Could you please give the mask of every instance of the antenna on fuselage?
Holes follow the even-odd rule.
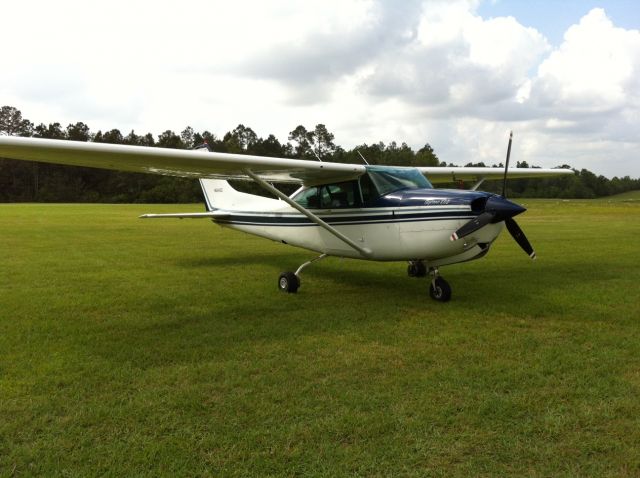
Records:
[[[510,156],[512,143],[513,133],[512,130],[510,133],[507,152],[506,159],[505,169],[504,174],[502,190],[502,197],[507,197],[505,196],[506,192],[507,178]]]
[[[319,156],[313,148],[312,151],[314,155],[315,155],[318,160],[318,161],[322,162],[321,158]]]
[[[359,155],[362,159],[366,165],[370,165],[369,164],[365,158],[360,152],[359,150],[356,150]]]

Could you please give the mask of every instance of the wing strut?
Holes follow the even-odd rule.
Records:
[[[291,199],[286,195],[267,182],[262,179],[254,173],[249,168],[244,168],[245,173],[265,189],[273,194],[304,215],[309,219],[357,251],[365,257],[370,257],[372,253],[370,249],[362,247],[311,212]]]
[[[477,181],[469,190],[476,191],[479,186],[485,181],[486,177],[480,177]]]

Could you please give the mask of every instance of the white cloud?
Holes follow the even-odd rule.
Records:
[[[640,173],[640,143],[637,134],[640,111],[640,31],[623,29],[615,27],[602,9],[593,9],[565,33],[563,43],[541,63],[532,84],[529,103],[543,121],[533,123],[533,132],[548,151],[553,147],[578,167],[592,168],[603,174],[633,175],[637,177]]]
[[[434,116],[447,116],[451,114],[482,114],[477,109],[484,105],[513,100],[528,80],[527,72],[549,48],[545,38],[536,30],[522,26],[513,17],[484,20],[473,13],[465,2],[428,4],[420,20],[416,41],[404,50],[388,52],[385,59],[379,63],[370,83],[371,91],[382,96],[397,95],[409,101],[421,103]]]
[[[476,12],[478,1],[313,0],[302,2],[275,0],[268,2],[187,0],[182,3],[114,0],[101,5],[72,0],[53,2],[30,0],[9,3],[3,10],[3,37],[17,39],[4,51],[0,80],[0,104],[14,104],[33,122],[87,122],[93,130],[112,128],[158,133],[168,128],[178,131],[188,125],[222,134],[241,122],[252,127],[259,135],[276,134],[282,141],[297,124],[325,123],[343,146],[393,140],[418,148],[429,141],[443,160],[462,164],[470,161],[503,162],[508,130],[515,129],[514,159],[546,166],[567,163],[605,174],[640,176],[640,141],[636,134],[640,113],[640,31],[617,28],[602,9],[594,9],[567,30],[563,43],[553,50],[542,33],[510,17],[483,19]]]
[[[629,100],[637,104],[640,92],[637,79],[640,72],[640,31],[629,31],[615,27],[602,9],[593,9],[576,24],[569,28],[565,34],[563,44],[540,65],[534,89],[539,96],[538,100],[543,107],[553,106],[572,113],[601,113],[619,109],[625,106]]]

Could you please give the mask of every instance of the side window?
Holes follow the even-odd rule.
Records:
[[[333,209],[338,208],[350,208],[359,207],[361,203],[357,186],[358,186],[357,180],[322,186],[320,196],[320,204],[321,208]]]
[[[318,187],[311,187],[299,193],[294,199],[295,202],[306,208],[310,208],[311,209],[315,208],[319,208]]]
[[[370,177],[368,173],[360,177],[359,180],[362,196],[363,203],[366,204],[371,202],[375,200],[379,197],[377,190]]]

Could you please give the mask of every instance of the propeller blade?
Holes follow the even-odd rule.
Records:
[[[464,237],[474,232],[490,223],[495,217],[495,213],[491,212],[483,212],[483,213],[466,223],[456,231],[450,236],[450,240],[453,241]]]
[[[536,254],[528,240],[523,232],[516,222],[513,218],[509,218],[505,220],[506,226],[511,235],[520,246],[532,259],[536,259]]]

